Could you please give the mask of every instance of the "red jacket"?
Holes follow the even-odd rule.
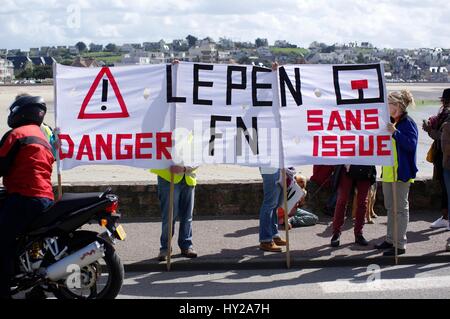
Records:
[[[31,197],[48,198],[54,201],[54,196],[51,182],[52,166],[55,160],[52,154],[51,147],[38,125],[27,125],[16,128],[5,135],[0,143],[0,176],[3,176],[3,183],[9,195],[16,193],[24,196]]]

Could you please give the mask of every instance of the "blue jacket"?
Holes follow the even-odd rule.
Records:
[[[397,124],[396,127],[397,131],[393,135],[394,140],[395,138],[398,160],[398,180],[405,182],[415,178],[418,170],[416,163],[416,158],[418,139],[418,131],[417,126],[413,119],[405,113]]]

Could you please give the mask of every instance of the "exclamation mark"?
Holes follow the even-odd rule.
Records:
[[[103,103],[107,102],[108,90],[108,81],[107,79],[103,79],[103,83],[102,98],[102,103]],[[107,110],[107,106],[105,105],[104,104],[101,108],[102,112],[103,111]]]

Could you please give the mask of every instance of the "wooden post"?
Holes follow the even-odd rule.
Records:
[[[57,176],[58,182],[58,200],[61,200],[63,194],[62,187],[62,178],[61,173],[58,172]]]
[[[171,172],[170,191],[169,198],[168,225],[168,230],[167,261],[167,271],[170,271],[171,265],[171,247],[173,228],[173,220],[174,198],[174,173]]]
[[[395,174],[394,177],[394,182],[392,183],[393,201],[393,208],[394,228],[394,240],[395,260],[395,264],[398,265],[398,225],[397,218],[398,214],[397,209],[397,186],[395,180]]]
[[[58,184],[57,188],[58,192],[58,199],[59,201],[62,197],[63,193],[62,186],[62,179],[60,163],[60,157],[59,153],[61,145],[60,142],[59,138],[59,134],[60,132],[58,127],[56,127],[53,133],[54,134],[55,142],[56,146],[57,144],[56,150],[57,174],[57,180]],[[57,73],[57,67],[56,63],[53,63],[52,68],[53,68],[54,98],[54,105],[55,125],[59,124],[58,123],[58,119],[57,115],[58,113],[57,104],[58,106],[57,99],[57,81],[56,77]]]
[[[286,265],[289,270],[291,267],[290,251],[289,240],[289,236],[288,211],[288,207],[287,190],[287,186],[286,169],[282,168],[281,172],[283,175],[283,183],[284,203],[284,221],[286,236]]]

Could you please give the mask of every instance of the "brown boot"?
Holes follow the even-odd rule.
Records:
[[[286,246],[287,242],[280,237],[276,237],[274,238],[273,239],[273,243],[274,241],[275,245],[280,246]]]
[[[259,246],[260,249],[264,251],[273,252],[282,252],[282,248],[278,246],[273,242],[275,241],[270,241],[272,242],[261,242]]]

